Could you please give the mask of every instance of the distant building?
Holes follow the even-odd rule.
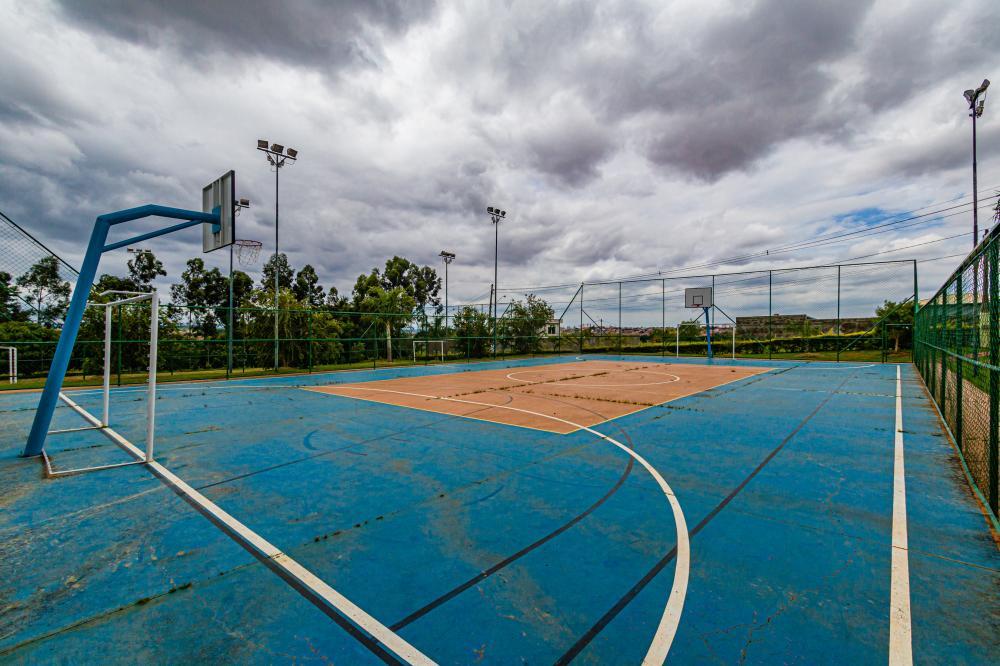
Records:
[[[543,327],[539,334],[545,337],[559,337],[561,334],[561,320],[557,319],[550,319]]]

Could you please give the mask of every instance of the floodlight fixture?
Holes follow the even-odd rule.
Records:
[[[250,203],[249,199],[247,198],[240,198],[239,203],[240,207],[245,207],[243,208],[249,207]]]
[[[457,256],[454,253],[442,250],[439,255],[440,257],[444,259],[447,264]]]
[[[982,93],[986,91],[990,84],[990,82],[988,79],[984,79],[983,82],[977,90],[976,92],[978,93]]]
[[[297,150],[292,148],[288,148],[286,152],[287,156],[294,160],[297,156],[298,151]]]
[[[491,206],[489,207],[487,207],[487,211],[489,214],[493,214],[494,210],[495,209]]]
[[[506,213],[505,209],[500,211],[500,215],[503,219],[505,217]]]
[[[284,146],[280,144],[274,143],[270,146],[270,150],[276,153],[281,154],[284,150]]]
[[[495,228],[494,279],[493,288],[495,294],[499,295],[498,286],[498,259],[499,231],[500,221],[506,217],[506,211],[494,206],[487,207],[487,212],[490,216]],[[493,350],[495,358],[497,347],[497,310],[498,298],[492,298],[493,312]]]
[[[259,139],[257,142],[257,148],[266,150],[268,147],[268,141],[263,139]]]
[[[974,97],[976,93],[976,91],[972,89],[966,89],[963,94],[967,101],[971,104]]]

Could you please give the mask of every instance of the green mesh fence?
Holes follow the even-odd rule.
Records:
[[[915,362],[956,443],[974,487],[996,519],[998,512],[998,433],[1000,429],[1000,304],[1000,285],[998,273],[998,236],[993,234],[970,254],[933,297],[921,306],[915,318]]]

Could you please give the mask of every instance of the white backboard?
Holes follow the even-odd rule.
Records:
[[[202,201],[202,212],[211,212],[218,207],[220,215],[220,224],[203,223],[203,252],[210,252],[232,244],[235,236],[234,204],[235,198],[235,173],[231,170],[203,188]]]
[[[697,288],[685,288],[685,308],[700,308],[713,307],[713,291],[712,287],[701,287]]]

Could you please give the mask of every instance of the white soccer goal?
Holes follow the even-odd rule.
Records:
[[[7,350],[8,368],[8,373],[9,383],[13,384],[17,383],[18,374],[17,361],[18,363],[17,351],[17,347],[7,346],[0,346],[0,350]]]
[[[413,340],[413,362],[417,363],[418,353],[420,353],[422,358],[428,358],[432,355],[439,357],[442,363],[445,359],[445,340]]]
[[[99,430],[117,445],[137,459],[126,462],[63,470],[53,470],[51,459],[43,449],[42,454],[48,477],[57,477],[150,462],[154,459],[155,410],[156,394],[156,369],[158,354],[158,292],[130,292],[113,290],[101,293],[100,296],[117,295],[125,297],[105,303],[87,303],[88,307],[103,307],[105,315],[104,364],[102,395],[102,417],[98,418],[84,409],[60,390],[59,398],[91,425],[81,427],[52,430],[46,434],[51,435],[89,430]],[[123,445],[128,442],[110,427],[110,392],[112,345],[112,316],[114,308],[143,301],[150,301],[150,339],[146,415],[146,439],[144,455],[133,447]]]

